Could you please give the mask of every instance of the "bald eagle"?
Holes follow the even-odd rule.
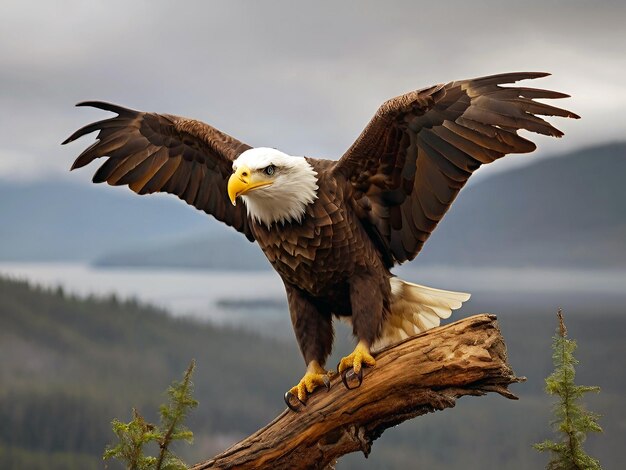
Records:
[[[536,144],[517,134],[520,129],[559,138],[563,133],[537,115],[579,118],[573,113],[535,100],[568,97],[555,91],[501,85],[542,77],[547,73],[510,73],[447,83],[413,91],[385,102],[347,152],[337,161],[289,155],[271,148],[253,148],[202,122],[172,115],[141,112],[98,101],[78,103],[118,114],[114,117],[84,126],[69,137],[64,144],[97,130],[97,141],[78,156],[71,169],[80,168],[101,157],[108,157],[95,173],[93,182],[128,186],[138,194],[169,192],[239,231],[251,241],[256,241],[284,282],[293,329],[307,368],[300,382],[285,394],[285,400],[292,410],[319,386],[329,387],[329,373],[324,366],[333,344],[333,318],[348,319],[358,344],[352,353],[339,361],[338,370],[344,380],[362,382],[362,368],[375,366],[374,350],[437,325],[469,298],[469,294],[438,290],[400,280],[390,273],[390,268],[415,258],[470,176],[479,167],[511,153],[533,152]]]

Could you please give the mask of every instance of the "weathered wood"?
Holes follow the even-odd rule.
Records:
[[[467,395],[483,395],[488,392],[497,392],[509,399],[517,399],[508,389],[508,385],[525,380],[515,376],[507,362],[506,347],[494,315],[481,314],[430,330],[380,352],[376,356],[377,365],[371,369],[366,369],[361,387],[353,390],[346,390],[339,377],[332,379],[330,391],[318,390],[310,397],[304,410],[298,413],[287,410],[266,426],[217,456],[194,466],[193,470],[224,468],[250,469],[255,468],[323,468],[334,463],[342,455],[359,450],[368,456],[373,441],[388,428],[420,415],[454,406],[457,398]]]

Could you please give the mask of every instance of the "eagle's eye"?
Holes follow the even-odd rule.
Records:
[[[272,176],[275,172],[275,166],[270,164],[271,165],[267,166],[264,170],[264,173],[269,176]]]

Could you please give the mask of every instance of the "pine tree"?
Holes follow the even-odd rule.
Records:
[[[601,469],[599,461],[586,454],[582,445],[589,432],[603,432],[598,423],[599,416],[584,409],[580,403],[582,396],[589,392],[600,392],[599,387],[576,385],[574,381],[575,377],[575,366],[578,362],[573,355],[577,346],[575,341],[567,338],[567,333],[561,309],[557,312],[559,326],[553,340],[553,359],[555,370],[546,380],[546,393],[558,396],[558,400],[554,407],[555,420],[552,425],[560,438],[559,442],[548,440],[533,446],[540,451],[548,451],[552,453],[551,459],[546,466],[547,470],[574,470]]]
[[[112,423],[113,432],[118,436],[119,443],[113,447],[108,447],[103,455],[103,459],[116,458],[126,463],[127,470],[187,470],[186,464],[169,449],[172,441],[181,440],[191,443],[193,439],[193,433],[182,424],[191,409],[197,406],[198,402],[192,397],[193,386],[191,379],[196,361],[192,361],[186,371],[182,382],[175,382],[168,388],[169,402],[160,407],[160,424],[156,425],[149,423],[133,408],[132,419],[128,424],[115,419]],[[158,457],[144,455],[144,446],[152,441],[158,445],[159,451]]]

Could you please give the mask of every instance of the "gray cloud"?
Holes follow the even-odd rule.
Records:
[[[54,2],[4,2],[0,26],[0,176],[40,178],[64,174],[83,142],[64,149],[58,143],[76,127],[103,115],[97,111],[72,109],[73,103],[88,99],[104,99],[137,108],[181,114],[202,119],[251,144],[275,146],[293,154],[338,157],[350,145],[383,100],[406,91],[444,81],[515,70],[546,70],[555,74],[536,85],[570,93],[573,97],[564,105],[584,116],[582,121],[557,123],[567,134],[562,141],[538,138],[542,154],[563,151],[587,144],[624,138],[626,99],[623,83],[626,67],[624,22],[626,14],[625,2],[549,1],[514,2],[438,2],[434,5],[411,1],[386,2],[200,1],[179,3],[159,1],[125,2],[121,1],[91,2],[70,0]],[[496,171],[525,159],[506,159],[493,165]],[[87,171],[79,179],[88,180]]]

